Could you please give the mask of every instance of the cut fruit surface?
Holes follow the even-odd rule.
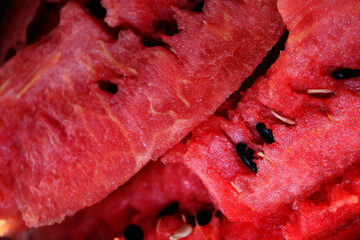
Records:
[[[185,10],[176,10],[175,18],[181,32],[175,35],[164,37],[164,41],[171,47],[171,51],[163,47],[145,47],[138,36],[129,31],[121,31],[116,41],[104,29],[97,19],[92,17],[80,6],[70,1],[62,10],[59,26],[38,42],[23,49],[0,69],[0,145],[0,194],[4,198],[0,205],[0,216],[5,217],[19,210],[28,226],[39,226],[61,221],[67,215],[74,214],[77,210],[96,203],[136,173],[151,159],[156,159],[178,142],[198,124],[212,114],[231,93],[237,89],[245,77],[249,75],[280,36],[284,27],[273,0],[262,4],[255,0],[244,3],[230,1],[210,1],[206,3],[203,13],[192,13]]]
[[[359,76],[340,80],[332,77],[332,72],[343,69],[359,69],[360,41],[357,37],[360,33],[360,19],[356,9],[360,6],[358,2],[348,1],[334,2],[320,1],[308,1],[303,5],[296,5],[293,0],[279,1],[279,9],[289,30],[289,37],[284,51],[276,62],[256,84],[248,89],[236,110],[228,112],[230,120],[219,117],[212,117],[193,131],[192,136],[185,144],[179,144],[165,155],[163,162],[183,162],[202,179],[220,210],[232,221],[253,221],[276,212],[279,208],[310,195],[319,189],[321,183],[341,175],[346,168],[359,161],[360,128],[357,123],[360,116]],[[247,154],[257,167],[257,174],[250,170],[240,159],[234,147],[239,143],[244,143],[254,154],[254,158]],[[272,131],[275,142],[270,144],[259,133],[256,125],[262,123]],[[290,6],[296,6],[297,11],[292,12]]]

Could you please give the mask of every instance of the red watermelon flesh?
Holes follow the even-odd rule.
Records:
[[[189,216],[194,215],[210,203],[205,190],[198,178],[183,166],[178,164],[170,164],[164,165],[157,163],[152,163],[147,166],[128,182],[99,203],[80,211],[74,216],[66,219],[63,223],[31,230],[25,233],[17,235],[14,239],[37,239],[112,239],[116,236],[120,239],[124,239],[121,233],[127,224],[136,224],[142,227],[144,239],[167,239],[177,230],[186,224],[182,219],[181,214]],[[358,239],[359,235],[358,218],[360,204],[353,201],[360,196],[359,184],[360,180],[359,174],[360,168],[358,164],[346,170],[342,176],[323,184],[319,191],[306,198],[286,206],[270,216],[265,216],[258,221],[246,222],[230,222],[222,215],[219,219],[219,214],[213,215],[212,220],[204,226],[196,225],[189,236],[184,239],[217,239],[234,240],[247,239],[330,239]],[[173,201],[179,201],[180,208],[170,215],[159,218],[157,215],[164,206]]]
[[[71,217],[66,218],[63,223],[39,228],[31,230],[23,235],[15,237],[20,239],[26,236],[32,239],[85,239],[89,238],[94,239],[112,239],[117,236],[120,237],[125,227],[130,224],[137,224],[142,228],[147,239],[156,239],[157,233],[169,234],[167,238],[178,228],[185,224],[180,216],[184,214],[189,217],[193,216],[198,211],[211,204],[206,190],[199,179],[184,166],[177,164],[170,164],[164,165],[159,162],[152,162],[145,167],[129,181],[102,201],[89,208],[85,208]],[[175,209],[175,213],[161,217],[157,217],[161,210],[175,201],[179,203],[179,208]],[[106,237],[101,238],[101,234],[106,232]],[[217,224],[218,220],[214,220],[213,224]]]
[[[17,235],[14,239],[82,239],[112,239],[116,236],[120,239],[124,239],[122,233],[125,226],[129,224],[136,224],[142,227],[144,239],[167,239],[177,230],[186,224],[181,218],[181,214],[193,215],[209,203],[206,191],[198,178],[182,165],[176,164],[162,165],[158,163],[151,163],[142,170],[132,179],[99,203],[89,208],[83,209],[74,216],[67,218],[63,223],[31,230],[25,233]],[[219,214],[213,215],[212,220],[204,226],[196,225],[189,236],[183,239],[222,239],[226,240],[275,239],[358,239],[360,230],[358,220],[360,202],[355,203],[354,199],[360,197],[359,178],[360,165],[355,165],[346,170],[342,176],[322,184],[321,189],[307,198],[286,206],[270,216],[265,216],[258,221],[246,222],[230,222],[223,216]],[[175,200],[180,202],[180,208],[172,214],[160,218],[156,216],[165,205]]]
[[[330,239],[358,239],[360,235],[358,224],[358,218],[360,215],[360,166],[356,165],[346,170],[342,176],[334,180],[324,184],[319,191],[314,194],[307,199],[294,203],[294,212],[290,215],[290,220],[283,229],[284,236],[288,239]],[[346,237],[341,236],[349,232],[349,228],[358,229]],[[337,238],[332,238],[337,235]]]
[[[177,26],[173,16],[175,7],[183,9],[195,10],[196,6],[204,3],[204,1],[198,0],[191,1],[187,0],[116,0],[103,0],[102,3],[107,10],[107,14],[105,21],[112,27],[120,26],[125,27],[130,27],[142,33],[153,33],[158,31],[163,32],[177,30],[172,28]]]
[[[274,2],[261,4],[208,1],[204,13],[193,13],[177,10],[177,18],[182,32],[166,39],[177,55],[161,47],[146,48],[140,43],[140,39],[128,31],[121,31],[116,42],[101,28],[96,20],[92,18],[75,3],[69,3],[63,10],[59,27],[35,44],[24,49],[0,69],[1,137],[1,193],[5,200],[0,203],[3,217],[19,208],[27,225],[36,226],[54,223],[82,208],[98,201],[127,180],[151,159],[155,159],[177,142],[195,126],[213,112],[255,67],[281,34],[283,27]]]
[[[340,1],[327,2],[309,1],[305,4],[297,7],[297,12],[291,12],[286,6],[296,4],[290,1],[279,1],[279,7],[290,32],[285,50],[263,78],[247,91],[236,111],[229,112],[230,121],[220,117],[213,117],[192,132],[192,138],[185,144],[180,144],[168,153],[163,160],[183,162],[202,179],[220,210],[232,221],[250,221],[275,212],[281,207],[308,196],[319,188],[321,183],[340,175],[344,169],[358,161],[360,138],[360,129],[356,123],[360,118],[360,100],[358,86],[359,78],[339,81],[330,77],[333,71],[344,68],[359,69],[360,41],[358,37],[360,33],[360,17],[357,11],[360,3],[352,1]],[[241,161],[235,152],[235,145],[240,142],[247,144],[256,154],[257,174],[251,172]],[[255,125],[260,122],[265,123],[268,128],[272,129],[276,143],[266,144],[257,132]],[[306,89],[328,89],[336,93],[320,97],[307,94]],[[272,112],[286,116],[288,124],[278,119]]]

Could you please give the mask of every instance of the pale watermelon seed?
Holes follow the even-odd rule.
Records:
[[[270,144],[274,142],[275,142],[274,135],[273,137],[272,130],[268,128],[267,128],[265,124],[261,122],[256,125],[256,129],[260,135],[264,140]]]
[[[329,97],[334,95],[335,93],[334,91],[327,89],[308,89],[306,90],[307,94],[317,96]]]
[[[182,214],[181,217],[183,222],[186,223],[187,223],[187,220],[185,214]]]
[[[188,236],[191,234],[193,229],[191,225],[187,224],[185,225],[184,225],[180,227],[170,236],[170,240],[176,240],[187,237]]]
[[[263,158],[268,161],[272,166],[273,164],[273,162],[269,159],[271,158],[269,158],[262,152],[257,152],[257,155]]]
[[[273,110],[271,110],[271,114],[278,119],[283,122],[289,125],[294,125],[296,124],[295,120],[291,118],[278,113]]]
[[[232,181],[230,183],[237,193],[238,192],[240,195],[241,191],[236,184]]]

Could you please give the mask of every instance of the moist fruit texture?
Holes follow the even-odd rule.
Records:
[[[199,178],[183,165],[179,164],[170,164],[164,165],[159,162],[151,162],[129,181],[116,191],[111,194],[105,199],[89,208],[85,208],[77,213],[72,217],[66,219],[63,223],[39,228],[28,232],[16,238],[20,239],[25,237],[39,240],[44,239],[96,239],[100,240],[105,239],[114,239],[114,237],[121,237],[124,230],[128,225],[136,225],[140,227],[147,239],[168,239],[179,228],[185,225],[181,216],[188,217],[193,217],[195,212],[200,212],[204,210],[213,210],[212,205],[207,192]],[[219,220],[215,217],[212,224],[218,226],[213,230],[219,232]],[[204,231],[214,234],[207,225]],[[196,229],[202,229],[200,225]],[[194,235],[198,230],[194,231]]]
[[[0,69],[0,170],[0,194],[3,199],[0,204],[0,215],[5,218],[15,214],[19,211],[28,226],[39,226],[61,221],[66,216],[97,202],[126,181],[137,172],[151,159],[156,159],[168,149],[177,143],[197,125],[211,115],[254,69],[280,36],[284,29],[275,1],[260,2],[256,1],[219,1],[211,0],[206,2],[202,13],[171,7],[179,32],[172,36],[161,36],[164,46],[145,47],[138,36],[130,31],[120,31],[117,40],[107,33],[97,19],[91,16],[78,4],[70,2],[62,9],[59,26],[34,44],[22,49]]]
[[[303,236],[309,238],[329,234],[336,227],[339,231],[350,223],[356,225],[358,200],[358,193],[351,187],[346,191],[346,181],[335,186],[325,194],[325,200],[314,195],[315,200],[303,200],[320,189],[323,183],[337,178],[359,161],[360,128],[357,123],[360,118],[359,76],[355,69],[359,69],[360,43],[358,36],[360,32],[359,3],[352,1],[306,1],[306,4],[288,0],[283,0],[278,3],[280,12],[290,33],[285,49],[277,61],[257,83],[247,91],[235,111],[228,111],[229,120],[219,117],[212,117],[193,131],[192,136],[186,143],[179,144],[165,155],[163,162],[175,161],[183,163],[199,176],[209,191],[215,204],[230,221],[257,223],[262,217],[282,212],[289,205],[292,219],[283,230],[286,236]],[[256,128],[259,123],[264,123],[272,132],[275,142],[269,144]],[[257,165],[257,173],[253,172],[244,164],[239,155]],[[339,79],[337,71],[352,72],[350,76]],[[248,147],[237,153],[236,146],[240,143]],[[248,151],[253,151],[253,156]]]
[[[135,224],[140,227],[145,239],[169,239],[181,226],[190,224],[193,230],[185,239],[203,239],[204,234],[210,238],[231,240],[250,239],[359,239],[360,225],[359,219],[360,209],[360,166],[358,160],[360,137],[357,121],[360,117],[359,79],[358,74],[360,41],[357,37],[360,32],[360,19],[357,11],[359,4],[352,1],[332,2],[307,1],[304,5],[291,0],[279,1],[279,9],[290,32],[286,47],[275,64],[245,94],[236,108],[232,111],[233,99],[222,106],[228,109],[226,116],[213,116],[194,129],[189,137],[166,153],[162,159],[167,165],[149,165],[132,180],[138,188],[159,181],[169,187],[156,187],[156,191],[143,189],[135,193],[126,185],[98,204],[67,220],[62,224],[33,231],[34,236],[55,236],[58,232],[62,234],[83,232],[98,236],[84,227],[91,226],[104,234],[109,225],[122,232],[98,239],[124,238],[126,224]],[[156,168],[182,168],[169,162],[183,163],[200,178],[209,192],[210,198],[194,196],[192,190],[180,194],[174,193],[174,189],[182,189],[190,176],[184,173],[177,176],[184,181],[181,185],[174,177],[177,173],[172,171],[170,175],[156,174],[156,181],[143,172],[150,171],[157,172]],[[210,199],[215,206],[208,207],[214,214],[205,226],[192,225],[188,218],[182,219],[181,210],[187,216],[196,215],[200,209],[184,207],[194,204],[207,205]],[[158,216],[159,208],[152,212],[148,210],[157,205],[158,201],[170,202],[179,201],[181,207],[165,216]],[[131,214],[122,214],[121,220],[98,220],[108,215],[118,215],[112,206],[122,206],[120,212],[126,212]],[[75,220],[85,225],[81,232],[75,224],[70,224]],[[204,189],[199,186],[194,193],[205,194]],[[144,203],[142,194],[146,194],[151,201]],[[134,204],[138,204],[135,213],[131,212]],[[164,198],[155,200],[153,194]],[[86,224],[88,219],[92,219],[93,224]],[[103,211],[109,207],[115,211]],[[136,195],[140,196],[137,200],[131,198]],[[195,235],[198,230],[202,235]]]

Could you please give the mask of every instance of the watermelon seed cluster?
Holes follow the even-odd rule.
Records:
[[[344,79],[355,78],[360,76],[360,71],[359,69],[355,69],[343,68],[345,69],[334,70],[336,71],[332,72],[332,77],[335,79],[340,79],[340,80]]]

